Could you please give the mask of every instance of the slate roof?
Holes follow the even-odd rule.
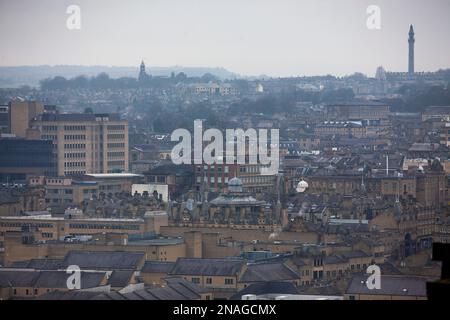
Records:
[[[66,256],[63,262],[63,267],[65,268],[71,265],[78,265],[81,269],[102,270],[135,270],[140,262],[144,257],[144,252],[119,252],[115,251],[107,252],[70,251]]]
[[[38,300],[90,300],[94,298],[100,294],[98,292],[78,291],[52,291],[35,298]]]
[[[271,282],[261,282],[252,284],[245,288],[241,290],[232,296],[231,295],[230,300],[241,300],[243,295],[252,294],[256,295],[275,294],[292,294],[294,295],[299,293],[294,284],[287,282],[281,282],[273,281]]]
[[[164,287],[152,289],[147,288],[126,293],[120,293],[116,291],[103,293],[101,292],[82,292],[78,291],[66,292],[50,292],[43,295],[38,298],[40,300],[196,300],[200,299],[200,294],[205,290],[181,278],[170,278],[166,280],[166,286]]]
[[[365,275],[355,275],[350,281],[345,294],[356,294],[379,295],[413,296],[427,297],[426,284],[427,280],[425,278],[409,276],[381,275],[381,289],[377,290],[372,290],[368,289],[366,284],[367,276]]]
[[[264,282],[273,281],[294,280],[299,279],[299,275],[294,271],[282,263],[262,263],[260,264],[249,264],[246,269],[242,276],[239,280],[239,282]]]
[[[164,273],[168,274],[172,269],[175,264],[174,262],[170,262],[150,261],[146,261],[144,265],[141,270],[141,272],[146,273]]]
[[[337,255],[331,255],[329,256],[325,256],[323,260],[324,264],[336,264],[343,263],[347,262],[347,260]]]
[[[386,275],[401,275],[402,273],[397,267],[390,262],[388,261],[385,262],[381,264],[378,264],[381,270],[381,274]]]
[[[39,272],[29,271],[15,271],[7,270],[9,271],[0,270],[0,288],[13,287],[32,287],[36,281],[39,275]]]
[[[31,259],[27,265],[27,268],[39,270],[57,270],[61,268],[62,267],[62,263],[63,261],[59,259]]]
[[[70,275],[63,271],[41,271],[39,276],[35,282],[34,287],[43,288],[67,288],[67,280]],[[101,272],[81,272],[81,280],[80,278],[81,289],[91,288],[100,286],[102,281],[107,273]]]
[[[0,287],[23,287],[46,288],[67,288],[67,280],[70,275],[63,271],[48,271],[22,270],[10,271],[12,270],[4,271],[0,270]],[[103,272],[81,272],[81,289],[96,287],[100,285],[106,274]]]
[[[305,287],[304,290],[301,290],[301,293],[305,295],[315,295],[334,296],[341,296],[342,294],[343,293],[339,291],[339,289],[333,286],[327,285],[329,286],[315,287]]]
[[[241,269],[244,265],[244,260],[224,259],[206,259],[184,258],[178,258],[170,273],[172,275],[182,275],[225,276],[234,276],[238,274]]]
[[[129,284],[132,277],[134,273],[134,270],[116,270],[114,271],[113,271],[109,279],[108,284],[112,286],[111,287],[115,288],[119,287],[121,288],[125,287]]]
[[[15,261],[17,262],[13,262],[8,266],[11,268],[27,268],[28,265],[30,261]]]
[[[354,258],[370,257],[369,256],[369,255],[364,252],[360,250],[355,250],[357,251],[342,252],[340,255],[347,259]]]

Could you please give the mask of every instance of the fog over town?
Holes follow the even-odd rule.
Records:
[[[450,1],[363,0],[241,1],[103,1],[0,0],[0,273],[0,300],[222,300],[225,315],[242,314],[275,315],[284,310],[275,300],[438,300],[447,297],[450,231]],[[174,316],[190,315],[204,318],[221,312],[205,306],[169,305],[167,312]],[[253,300],[243,307],[232,300]]]

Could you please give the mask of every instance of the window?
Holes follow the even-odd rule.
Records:
[[[210,277],[206,278],[206,284],[212,284],[212,278],[208,278]]]
[[[165,183],[165,176],[157,176],[157,182],[160,183]]]
[[[195,284],[199,284],[200,282],[200,278],[196,277],[192,277],[191,282]]]
[[[355,300],[355,296],[351,295],[349,296],[349,300]]]
[[[234,283],[234,279],[232,278],[226,278],[225,281],[225,285],[233,285]]]

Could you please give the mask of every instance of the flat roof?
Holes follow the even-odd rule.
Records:
[[[35,216],[2,216],[1,215],[0,220],[45,220],[60,221],[64,220],[78,222],[86,221],[87,222],[134,222],[136,223],[145,221],[143,219],[139,219],[111,218],[78,218],[66,219],[62,217],[53,217],[50,215],[37,215]]]
[[[143,177],[145,176],[140,174],[126,173],[100,173],[98,174],[86,174],[84,175],[96,178],[130,178],[139,177]]]

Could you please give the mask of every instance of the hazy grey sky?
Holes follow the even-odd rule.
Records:
[[[377,66],[382,65],[389,71],[407,71],[407,35],[410,23],[414,25],[416,32],[416,71],[435,70],[450,66],[450,0],[221,0],[4,0],[0,0],[0,66],[56,64],[109,65],[125,66],[138,65],[143,58],[149,66],[190,66],[223,67],[237,73],[248,75],[266,74],[276,76],[329,74],[343,75],[358,71],[373,75]],[[81,30],[67,30],[66,25],[66,9],[71,3],[81,7]],[[369,30],[366,26],[368,15],[365,10],[372,4],[381,7],[381,30]]]

